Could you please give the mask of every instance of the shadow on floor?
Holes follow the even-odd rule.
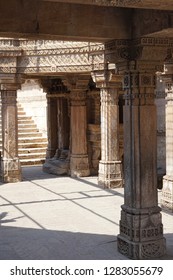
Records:
[[[116,236],[109,235],[95,234],[76,232],[59,231],[40,229],[24,228],[4,226],[0,226],[0,260],[62,260],[121,260],[128,259],[117,251],[117,241]],[[173,260],[173,238],[172,234],[166,234],[165,236],[167,240],[167,254],[160,259],[164,260]]]
[[[116,259],[126,259],[120,255],[117,251],[116,246],[116,236],[84,233],[78,232],[74,232],[58,231],[38,229],[1,226],[0,229],[0,260],[25,260],[29,259],[40,260],[49,260],[53,259],[62,260],[87,260]]]

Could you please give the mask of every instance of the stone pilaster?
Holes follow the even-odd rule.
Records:
[[[71,91],[70,95],[71,105],[70,115],[71,121],[71,144],[70,169],[70,173],[72,177],[81,177],[90,175],[88,155],[87,146],[87,128],[86,105],[86,94],[87,86],[89,81],[89,77],[71,76],[67,76],[68,87]]]
[[[18,132],[17,109],[17,89],[19,89],[19,84],[11,83],[1,83],[1,89],[2,111],[2,146],[1,169],[1,178],[4,183],[21,181],[21,167],[18,155]]]
[[[116,65],[119,73],[124,75],[124,82],[123,82],[125,102],[124,111],[124,174],[125,178],[124,203],[122,207],[120,222],[120,233],[118,236],[118,250],[123,254],[132,259],[147,259],[158,258],[165,254],[165,240],[163,236],[163,228],[161,214],[161,210],[158,206],[157,187],[157,163],[156,159],[157,151],[156,138],[157,140],[156,113],[156,108],[154,103],[155,83],[155,72],[164,69],[160,63],[166,56],[167,50],[165,46],[161,46],[157,44],[157,39],[150,38],[146,38],[136,41],[124,41],[119,42],[115,41],[107,45],[107,59],[111,62],[111,57],[117,60]],[[113,48],[115,52],[113,55]]]
[[[93,78],[97,85],[100,89],[101,103],[101,159],[99,165],[98,184],[104,186],[105,188],[109,188],[122,187],[122,165],[119,156],[119,118],[118,95],[118,91],[122,86],[121,82],[122,78],[117,75],[113,75],[109,69],[104,71],[97,71],[92,73]]]
[[[163,75],[162,76],[163,81],[165,82],[166,104],[165,114],[166,128],[166,174],[163,179],[162,199],[161,203],[163,208],[164,208],[172,212],[173,212],[173,124],[173,72],[173,61],[169,61],[171,62],[165,64],[165,71]]]

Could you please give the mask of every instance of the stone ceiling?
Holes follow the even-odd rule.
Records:
[[[44,1],[55,2],[74,3],[83,4],[88,5],[86,4],[93,5],[107,6],[120,7],[144,8],[151,9],[156,9],[173,10],[173,1],[171,0],[147,0],[84,0],[86,1],[80,0],[41,0]]]

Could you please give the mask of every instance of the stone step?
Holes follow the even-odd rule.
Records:
[[[47,138],[43,137],[41,132],[39,132],[39,130],[32,117],[26,115],[26,114],[23,108],[19,103],[18,106],[18,138],[18,152],[21,163],[22,166],[35,165],[41,165],[45,162],[47,145]],[[0,150],[2,150],[1,145],[2,147],[2,140],[0,135]],[[1,119],[1,112],[0,115],[0,130],[2,130]]]
[[[29,121],[28,123],[19,123],[18,125],[18,129],[22,129],[26,128],[27,129],[32,128],[36,129],[35,128],[37,129],[37,127],[34,123],[33,121],[32,125]]]
[[[18,117],[25,117],[26,115],[27,114],[23,111],[18,111]]]
[[[18,119],[18,123],[20,121],[26,120],[29,121],[33,121],[32,117],[24,116],[26,117],[21,117],[19,115]]]
[[[34,125],[35,124],[33,120],[25,120],[27,119],[24,120],[20,119],[22,120],[18,120],[18,125],[23,125],[27,124],[25,125],[29,124]]]
[[[45,162],[45,158],[40,158],[42,159],[28,159],[30,160],[26,159],[21,159],[20,162],[22,166],[29,166],[27,165],[31,166],[34,165],[32,166],[37,165],[41,165]]]
[[[27,139],[35,137],[40,137],[41,138],[42,137],[42,133],[35,131],[37,132],[28,132],[30,133],[26,132],[20,132],[18,135],[20,140],[22,138],[27,138]]]
[[[46,144],[44,147],[37,147],[31,148],[33,147],[29,148],[24,147],[26,148],[19,148],[18,150],[19,154],[34,154],[45,153],[47,146]]]
[[[19,152],[19,158],[22,159],[37,159],[44,158],[45,160],[46,155],[45,151],[44,153],[35,153],[21,154]]]
[[[20,132],[21,134],[22,132],[27,134],[28,133],[33,132],[34,133],[38,133],[39,131],[36,127],[32,128],[33,127],[27,127],[23,126],[22,128],[18,128],[18,132],[20,136]]]
[[[29,149],[32,148],[45,148],[46,150],[47,146],[47,142],[41,142],[37,143],[39,142],[31,143],[33,142],[25,143],[19,142],[18,145],[19,150],[21,148]]]
[[[35,143],[40,143],[45,142],[43,143],[47,142],[47,139],[46,138],[38,137],[30,137],[26,139],[22,138],[19,137],[18,140],[19,143],[32,143],[30,144]]]

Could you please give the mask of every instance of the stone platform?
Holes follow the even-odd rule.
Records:
[[[121,188],[114,190],[103,189],[97,185],[97,177],[84,177],[79,179],[66,177],[59,177],[42,172],[42,166],[35,167],[25,167],[22,169],[23,175],[23,181],[19,183],[0,184],[0,206],[1,210],[0,217],[0,259],[12,260],[25,260],[29,259],[42,260],[42,259],[67,260],[99,260],[103,259],[108,260],[125,260],[126,258],[117,251],[117,236],[119,232],[120,207],[123,203],[123,189]],[[162,212],[165,237],[167,241],[167,254],[161,259],[166,259],[173,260],[173,214]],[[160,200],[161,191],[159,191],[159,198]]]

